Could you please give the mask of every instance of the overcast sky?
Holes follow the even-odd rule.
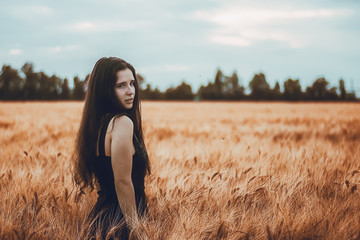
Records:
[[[226,76],[236,71],[242,84],[246,87],[255,73],[263,72],[272,88],[277,80],[281,86],[288,77],[300,79],[303,89],[319,77],[325,77],[332,86],[338,86],[339,79],[344,78],[347,90],[355,89],[360,97],[360,9],[360,1],[356,0],[236,0],[183,0],[179,1],[163,0],[104,0],[100,1],[88,0],[59,1],[29,0],[1,0],[0,13],[0,53],[1,65],[8,64],[18,69],[27,61],[33,62],[35,70],[71,79],[78,74],[82,79],[91,71],[96,61],[102,56],[118,56],[132,63],[139,73],[143,75],[146,81],[163,90],[171,86],[175,86],[183,80],[192,85],[195,91],[202,84],[214,79],[217,68],[221,69]]]

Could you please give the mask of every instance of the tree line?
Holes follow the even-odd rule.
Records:
[[[299,79],[287,79],[283,85],[283,91],[280,90],[280,85],[277,81],[273,88],[267,83],[265,75],[262,73],[255,74],[249,84],[250,94],[245,94],[245,87],[240,85],[238,76],[235,71],[231,76],[225,76],[219,68],[213,81],[209,81],[206,85],[201,85],[197,92],[193,94],[191,86],[184,81],[176,87],[171,87],[162,93],[158,88],[152,89],[150,84],[147,84],[145,88],[142,87],[142,98],[156,100],[244,100],[255,101],[259,100],[268,101],[358,101],[354,92],[348,92],[345,88],[345,83],[343,79],[339,79],[339,87],[329,87],[329,82],[324,78],[319,78],[315,80],[311,86],[306,87],[305,91],[302,91],[301,85]],[[140,84],[144,84],[144,78],[140,76]]]
[[[235,71],[231,76],[225,76],[219,68],[213,81],[209,81],[206,85],[201,85],[197,92],[194,93],[191,86],[184,81],[177,86],[161,91],[157,88],[152,88],[151,84],[146,82],[143,76],[139,74],[137,76],[139,83],[142,99],[157,100],[250,100],[254,101],[259,100],[274,101],[278,100],[285,101],[357,101],[355,93],[346,91],[344,80],[339,80],[339,86],[329,88],[329,82],[324,78],[319,78],[315,80],[311,86],[306,87],[305,91],[302,90],[299,79],[287,79],[283,85],[283,91],[280,90],[280,85],[277,81],[275,85],[272,89],[266,80],[265,74],[261,73],[255,74],[249,84],[250,94],[245,94],[245,87],[240,85],[238,76]],[[69,88],[69,80],[66,78],[63,79],[55,75],[50,76],[43,72],[35,72],[32,63],[25,63],[21,69],[21,74],[9,65],[3,65],[0,76],[0,100],[80,100],[84,99],[86,91],[86,80],[89,75],[84,79],[81,79],[77,76],[73,78],[73,88]]]
[[[67,77],[63,79],[55,75],[50,76],[43,72],[35,72],[32,63],[26,63],[22,66],[21,70],[24,76],[20,76],[18,70],[13,68],[9,65],[3,65],[0,76],[0,100],[71,100],[69,99],[80,100],[84,99],[86,85],[84,80],[79,79],[79,77],[74,77],[73,82],[73,89],[70,89]]]

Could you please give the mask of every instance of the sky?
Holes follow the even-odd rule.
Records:
[[[18,69],[26,62],[32,62],[36,71],[43,71],[49,75],[55,74],[72,82],[74,75],[84,79],[99,58],[106,56],[114,56],[122,58],[131,63],[145,79],[147,83],[162,90],[179,85],[183,80],[192,85],[194,91],[213,80],[218,69],[229,76],[236,72],[240,80],[240,84],[247,87],[255,73],[263,72],[272,88],[278,80],[281,87],[288,78],[299,79],[304,90],[320,77],[325,77],[331,86],[338,86],[339,79],[345,79],[345,86],[348,91],[355,90],[359,98],[360,91],[360,1],[356,0],[213,0],[183,0],[179,1],[163,0],[103,0],[99,1],[89,0],[56,1],[34,0],[0,0],[0,65],[8,64]]]

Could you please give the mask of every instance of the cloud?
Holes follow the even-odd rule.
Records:
[[[235,22],[242,25],[256,25],[260,23],[264,23],[268,21],[275,20],[303,19],[312,18],[317,18],[332,17],[341,14],[345,14],[349,11],[341,10],[324,9],[306,10],[286,10],[264,9],[233,8],[227,9],[217,10],[213,12],[199,11],[195,13],[195,18],[201,19],[207,21],[213,22],[222,25],[232,24]]]
[[[96,29],[98,26],[97,27],[94,23],[85,21],[83,22],[79,22],[72,24],[74,25],[69,26],[70,29],[77,30],[81,30],[86,31],[91,30],[89,31]]]
[[[262,9],[257,7],[241,6],[234,5],[230,7],[225,6],[217,10],[203,11],[196,11],[192,17],[197,20],[208,22],[214,24],[214,28],[207,38],[211,42],[219,44],[237,46],[249,46],[255,44],[256,41],[272,40],[284,43],[294,48],[302,47],[307,44],[307,40],[294,29],[289,28],[290,25],[295,28],[303,23],[307,20],[314,20],[325,19],[352,14],[352,11],[345,9],[300,9],[284,7],[283,9]]]
[[[81,21],[70,24],[65,26],[64,28],[69,31],[74,32],[101,32],[122,31],[131,30],[148,26],[151,24],[149,21],[131,21],[118,20],[114,21]]]
[[[18,55],[22,54],[22,50],[20,49],[10,49],[9,52],[10,55]]]

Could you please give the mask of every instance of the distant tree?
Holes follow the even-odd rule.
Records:
[[[32,97],[31,95],[36,91],[36,79],[34,80],[35,77],[33,77],[34,74],[33,69],[33,64],[28,62],[24,64],[21,69],[24,74],[25,74],[24,93],[23,97],[24,99],[28,99]]]
[[[314,94],[315,98],[322,99],[326,99],[327,91],[327,85],[329,84],[327,80],[324,78],[319,78],[313,83],[312,87],[314,91]]]
[[[233,72],[232,76],[230,78],[230,82],[232,86],[233,89],[235,89],[239,87],[239,79],[236,72]]]
[[[201,85],[198,91],[199,98],[205,100],[219,100],[224,99],[225,90],[226,91],[230,90],[228,88],[232,86],[232,85],[231,80],[227,77],[223,75],[222,70],[218,69],[215,77],[214,82],[209,81],[207,85],[208,86],[205,86]],[[235,78],[232,81],[236,81]]]
[[[294,101],[298,101],[302,99],[302,93],[301,86],[298,79],[294,80],[289,78],[288,80],[284,82],[284,98],[285,100]]]
[[[144,86],[146,82],[145,78],[142,75],[138,74],[137,75],[137,79],[139,87],[139,90],[141,98],[142,99],[147,100],[145,99],[152,100],[161,100],[165,99],[165,93],[160,91],[158,88],[152,89],[152,87],[150,83],[147,83],[145,88]]]
[[[239,86],[235,88],[233,93],[233,97],[230,99],[235,100],[239,100],[244,99],[245,95],[245,88],[243,86]]]
[[[164,98],[164,92],[161,91],[157,88],[155,88],[152,93],[151,97],[153,97],[150,99],[157,100],[163,100]]]
[[[30,100],[34,100],[39,99],[38,93],[40,88],[41,74],[39,73],[34,72],[32,63],[27,62],[23,65],[22,70],[25,75],[24,90],[24,99]]]
[[[220,69],[218,69],[215,76],[214,83],[209,85],[210,88],[208,89],[211,94],[211,99],[219,100],[223,98],[224,77],[224,76]]]
[[[72,94],[72,98],[76,100],[83,100],[85,96],[85,88],[86,83],[85,81],[81,81],[78,76],[75,76],[73,80],[74,84],[74,88]],[[89,75],[87,75],[86,79],[88,79]]]
[[[225,75],[225,80],[223,86],[223,99],[232,100],[236,100],[243,99],[244,97],[244,87],[240,86],[239,85],[239,80],[236,72],[234,72],[230,77],[226,76]]]
[[[153,90],[150,84],[147,84],[145,89],[141,92],[142,99],[156,100],[160,100],[164,99],[164,93],[162,92],[157,88],[156,88]]]
[[[209,81],[207,85],[208,86],[205,86],[201,85],[198,91],[199,97],[202,100],[214,100],[219,99],[217,90],[214,84],[215,83],[213,83]]]
[[[224,76],[224,81],[222,90],[224,95],[225,96],[231,94],[233,91],[233,86],[232,82],[231,77],[228,76]]]
[[[137,79],[138,83],[140,89],[143,89],[144,88],[145,80],[144,78],[141,74],[137,73],[139,74],[135,74],[137,75]]]
[[[262,73],[258,73],[260,74],[255,74],[252,80],[250,81],[249,86],[251,90],[251,94],[252,99],[257,100],[264,100],[269,98],[270,87],[266,80],[265,75]]]
[[[328,90],[330,91],[327,91],[326,98],[326,100],[334,101],[339,100],[339,97],[337,93],[337,88],[335,87],[333,87]]]
[[[22,96],[22,90],[24,82],[24,81],[20,76],[17,70],[12,68],[10,65],[3,65],[0,77],[0,99],[3,100],[16,100],[21,98]]]
[[[216,92],[214,96],[216,100],[217,99],[221,99],[223,94],[224,78],[224,76],[221,70],[219,69],[218,68],[215,78],[214,83],[214,87]]]
[[[191,100],[193,99],[193,95],[191,86],[183,81],[180,85],[175,88],[170,88],[166,90],[165,94],[165,98],[171,100]]]
[[[326,100],[328,90],[327,89],[327,85],[329,84],[326,80],[325,78],[320,78],[316,79],[312,85],[312,86],[306,88],[306,95],[309,100]]]
[[[348,94],[347,92],[346,99],[346,100],[351,101],[357,101],[358,99],[357,100],[356,96],[354,92],[349,92]]]
[[[146,84],[146,88],[144,89],[139,89],[141,90],[141,94],[140,92],[142,99],[150,99],[150,96],[152,91],[151,86],[150,84]]]
[[[49,92],[53,97],[49,99],[58,99],[60,98],[61,90],[62,79],[54,74],[49,78],[50,83],[49,85],[51,86],[49,90]]]
[[[68,82],[68,80],[69,79],[65,78],[62,83],[61,86],[61,91],[60,98],[64,100],[66,100],[70,99],[70,90]]]
[[[273,89],[271,89],[271,95],[270,99],[275,100],[280,100],[282,99],[282,95],[280,90],[280,86],[278,82],[277,81]]]
[[[49,76],[43,72],[40,72],[39,75],[40,75],[39,80],[39,87],[38,87],[36,99],[41,100],[48,100],[51,98],[57,97],[57,93],[56,96],[53,96],[50,92],[52,89],[57,87],[55,83],[55,86],[50,86],[52,85]]]
[[[44,72],[40,72],[39,75],[39,87],[38,87],[36,99],[41,100],[55,100],[59,99],[59,97],[61,90],[61,79],[55,75],[54,74],[50,77],[46,74]]]
[[[343,79],[340,79],[339,81],[340,97],[341,100],[345,100],[346,98],[347,92],[346,94],[345,84]]]
[[[227,76],[224,76],[224,80],[222,90],[225,95],[231,95],[234,91],[234,89],[238,87],[238,77],[236,73],[235,71],[231,77]]]

